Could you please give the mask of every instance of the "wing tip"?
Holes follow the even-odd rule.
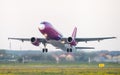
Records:
[[[116,39],[118,37],[111,37],[111,39]]]
[[[8,41],[9,40],[12,38],[8,37]]]

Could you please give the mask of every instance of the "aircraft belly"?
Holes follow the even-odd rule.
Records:
[[[64,44],[62,43],[61,42],[61,41],[52,40],[48,41],[54,46],[57,48],[59,48],[63,50],[66,50],[66,48]]]

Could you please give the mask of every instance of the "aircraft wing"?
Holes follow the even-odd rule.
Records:
[[[96,49],[93,47],[74,47],[77,49]]]
[[[78,42],[83,42],[94,41],[98,41],[98,42],[102,40],[109,39],[113,39],[117,37],[102,37],[100,38],[76,38],[74,39]]]
[[[8,40],[11,39],[15,40],[19,40],[23,42],[26,41],[30,41],[32,39],[28,38],[8,38]]]
[[[10,39],[14,40],[18,40],[23,42],[26,41],[31,41],[31,38],[8,38],[8,41]],[[38,38],[36,39],[40,41],[38,42],[47,43],[45,42],[49,43],[44,39],[46,38]]]
[[[100,38],[76,38],[74,39],[78,42],[82,42],[93,41],[99,41],[107,39],[113,39],[117,37],[102,37]],[[7,39],[19,40],[23,42],[26,41],[31,41],[31,38],[9,38]],[[45,38],[37,38],[40,42],[45,41],[46,41]],[[68,38],[64,38],[61,40],[66,40]]]

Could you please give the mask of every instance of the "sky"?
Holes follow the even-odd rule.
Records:
[[[9,45],[11,42],[11,49],[18,50],[20,49],[25,50],[39,50],[44,47],[43,46],[41,43],[40,47],[38,47],[33,46],[30,42],[25,42],[23,43],[19,41],[9,40],[8,41],[8,37],[16,37],[23,38],[28,37],[26,38],[37,37],[43,37],[43,35],[38,31],[38,27],[42,21],[47,21],[51,23],[54,27],[55,28],[65,36],[63,37],[67,37],[71,36],[73,30],[75,26],[78,28],[77,37],[99,37],[114,36],[118,38],[116,39],[110,40],[106,40],[99,42],[101,43],[96,42],[80,43],[79,42],[78,46],[90,46],[94,47],[98,50],[102,49],[105,50],[120,50],[120,4],[120,0],[0,0],[0,49],[8,49],[10,48]],[[52,49],[56,49],[53,46],[49,45],[48,44],[48,48]]]

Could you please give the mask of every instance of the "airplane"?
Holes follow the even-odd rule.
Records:
[[[42,21],[44,22],[41,22],[38,28],[38,29],[42,34],[45,38],[39,38],[35,37],[29,38],[13,38],[9,37],[8,39],[17,40],[19,40],[23,42],[25,41],[29,41],[35,46],[39,46],[41,42],[44,46],[44,48],[42,50],[43,54],[44,52],[48,52],[48,50],[46,46],[48,45],[46,44],[51,44],[57,48],[62,50],[64,51],[71,52],[76,49],[94,49],[94,47],[77,47],[75,46],[79,43],[77,42],[85,42],[87,43],[89,41],[98,41],[98,42],[102,40],[109,39],[113,39],[117,37],[107,37],[93,38],[76,38],[77,31],[77,27],[75,27],[71,36],[66,38],[53,27],[52,24],[46,21]]]

